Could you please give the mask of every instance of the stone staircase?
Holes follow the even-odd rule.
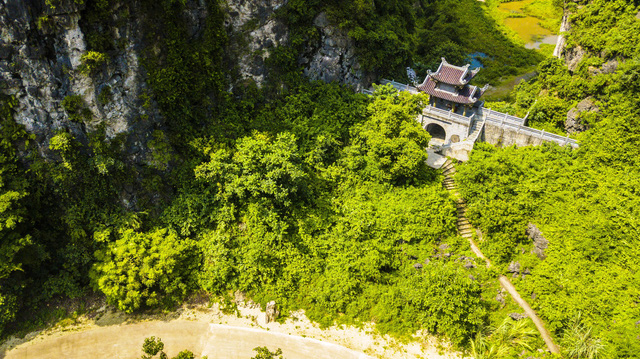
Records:
[[[481,118],[479,118],[473,122],[473,130],[467,139],[475,143],[477,140],[482,129],[484,124],[484,120]]]
[[[491,262],[484,255],[479,248],[476,242],[475,237],[481,238],[481,232],[475,229],[466,217],[466,203],[461,197],[457,190],[457,186],[454,177],[456,171],[454,163],[451,159],[447,158],[441,168],[445,177],[443,181],[443,186],[454,195],[456,203],[457,219],[457,228],[460,235],[469,241],[471,250],[480,259],[484,260],[487,267],[491,267]],[[548,349],[552,353],[560,354],[560,350],[553,340],[549,332],[544,325],[543,321],[538,317],[536,313],[524,299],[519,294],[514,286],[506,276],[501,275],[497,278],[500,284],[511,296],[518,305],[524,310],[527,315],[531,319],[538,330]],[[482,123],[478,123],[477,132],[481,127]]]
[[[466,217],[466,211],[467,209],[465,201],[462,199],[457,190],[457,186],[454,177],[456,170],[453,162],[448,158],[441,168],[445,177],[443,185],[447,190],[453,193],[456,198],[457,224],[457,228],[460,235],[465,239],[469,241],[472,250],[477,257],[484,260],[489,267],[491,262],[483,255],[474,239],[474,235],[476,231]]]

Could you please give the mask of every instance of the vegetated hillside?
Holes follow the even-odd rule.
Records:
[[[460,169],[458,177],[469,205],[469,217],[483,230],[484,240],[481,245],[486,254],[506,271],[526,273],[514,281],[557,337],[567,356],[637,358],[639,354],[640,284],[639,270],[640,206],[640,108],[638,78],[640,74],[640,10],[636,1],[595,1],[567,2],[571,30],[567,35],[567,46],[561,59],[548,59],[540,65],[537,79],[521,85],[514,93],[516,107],[525,108],[537,100],[530,122],[563,130],[579,130],[580,149],[572,151],[554,146],[498,149],[478,144],[469,162]],[[532,249],[544,247],[546,243],[532,226],[526,234],[528,224],[534,224],[548,242],[545,258],[532,253]],[[580,102],[578,106],[567,115],[567,111]]]
[[[91,291],[102,293],[110,303],[126,312],[174,306],[192,292],[205,291],[215,298],[240,289],[262,303],[275,299],[284,310],[301,308],[322,325],[374,321],[382,332],[407,337],[421,329],[451,341],[456,347],[483,350],[481,333],[494,333],[492,345],[506,356],[543,347],[524,321],[503,320],[510,304],[504,309],[496,299],[495,273],[473,262],[467,243],[455,234],[455,202],[441,186],[439,174],[425,167],[427,134],[414,120],[426,99],[382,88],[371,98],[339,85],[308,81],[306,77],[330,79],[344,74],[355,87],[365,79],[358,66],[373,74],[398,74],[414,62],[422,69],[431,68],[441,55],[460,63],[469,52],[486,52],[489,77],[530,65],[540,60],[535,52],[516,47],[483,12],[478,1],[334,1],[247,2],[249,10],[232,7],[234,2],[164,0],[160,1],[52,0],[44,3],[11,1],[0,12],[8,36],[0,51],[3,86],[0,116],[0,324],[3,334],[44,322],[52,314],[45,306],[53,300],[80,297]],[[342,59],[322,65],[324,59]]]
[[[273,12],[252,3],[265,18],[242,24],[253,33],[277,34],[263,27],[278,21],[286,25],[287,41],[257,50],[234,66],[234,51],[256,39],[237,33],[229,3],[164,0],[131,2],[50,0],[45,4],[14,2],[0,10],[0,19],[10,35],[1,52],[3,89],[0,116],[0,325],[3,335],[42,324],[57,315],[46,308],[53,301],[79,297],[96,290],[124,312],[173,307],[195,291],[207,291],[214,299],[240,289],[262,303],[275,299],[284,311],[302,308],[319,323],[375,321],[382,332],[408,337],[422,328],[463,348],[490,319],[487,312],[499,304],[492,302],[492,275],[471,262],[466,244],[456,235],[454,199],[441,187],[439,174],[425,166],[428,135],[414,119],[427,99],[381,88],[374,97],[358,94],[346,86],[307,81],[305,59],[314,62],[312,42],[322,35],[329,45],[331,28],[318,19],[325,10],[329,17],[346,19],[345,3],[322,5],[292,1]],[[389,7],[386,1],[371,8],[378,18],[400,22],[398,12],[408,1]],[[377,58],[366,54],[366,41],[354,35],[364,64]],[[383,62],[367,64],[379,72]]]

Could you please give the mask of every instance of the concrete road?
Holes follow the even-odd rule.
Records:
[[[65,333],[61,335],[25,343],[4,354],[6,359],[52,359],[65,358],[69,359],[130,358],[140,358],[142,344],[145,338],[152,336],[160,337],[165,345],[165,352],[171,357],[183,350],[188,349],[195,353],[197,357],[206,356],[210,359],[248,359],[255,355],[253,348],[266,345],[273,351],[282,348],[285,359],[369,359],[367,355],[338,345],[317,340],[257,329],[236,327],[191,321],[173,321],[167,322],[151,321],[140,323],[111,326],[76,332]],[[0,359],[4,355],[0,352]]]

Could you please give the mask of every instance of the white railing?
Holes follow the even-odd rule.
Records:
[[[472,120],[475,114],[470,117],[463,116],[450,111],[439,109],[433,106],[427,105],[423,110],[423,114],[430,115],[434,115],[440,118],[464,124],[470,126]]]
[[[537,137],[544,141],[556,142],[561,145],[569,144],[574,148],[578,147],[577,141],[568,137],[562,136],[525,126],[526,118],[524,119],[514,116],[496,111],[486,108],[480,108],[478,115],[485,119],[479,126],[484,127],[487,121],[497,125],[502,128],[515,128],[517,133],[521,132],[526,133],[533,137]],[[456,114],[450,111],[439,109],[428,104],[423,111],[423,115],[434,115],[442,119],[454,121],[471,127],[472,121],[476,113],[469,117]],[[390,84],[400,91],[407,91],[413,93],[420,93],[416,87],[390,80],[383,79],[380,83],[384,85]],[[363,90],[364,93],[372,94],[371,90]]]
[[[518,117],[503,113],[486,108],[482,108],[480,112],[481,115],[494,119],[521,125],[525,125],[526,120]]]
[[[510,128],[515,129],[517,133],[521,132],[529,135],[532,137],[537,137],[544,141],[548,141],[557,143],[561,145],[569,144],[573,147],[578,147],[577,141],[568,137],[546,132],[547,131],[536,129],[522,125],[516,124],[509,122],[498,120],[494,118],[486,117],[485,121],[490,122],[502,128]]]

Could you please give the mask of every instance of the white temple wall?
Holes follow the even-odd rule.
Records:
[[[527,133],[520,132],[515,129],[509,128],[505,128],[486,122],[484,128],[484,132],[482,138],[484,141],[490,144],[503,147],[510,146],[515,144],[517,147],[521,147],[533,145],[535,146],[540,145],[544,142],[540,137]]]
[[[442,126],[445,131],[446,135],[445,139],[444,144],[452,143],[452,138],[454,135],[458,137],[458,141],[462,141],[468,136],[469,128],[468,126],[452,121],[447,121],[439,119],[425,115],[418,116],[421,120],[422,127],[426,130],[428,125],[434,123]]]

